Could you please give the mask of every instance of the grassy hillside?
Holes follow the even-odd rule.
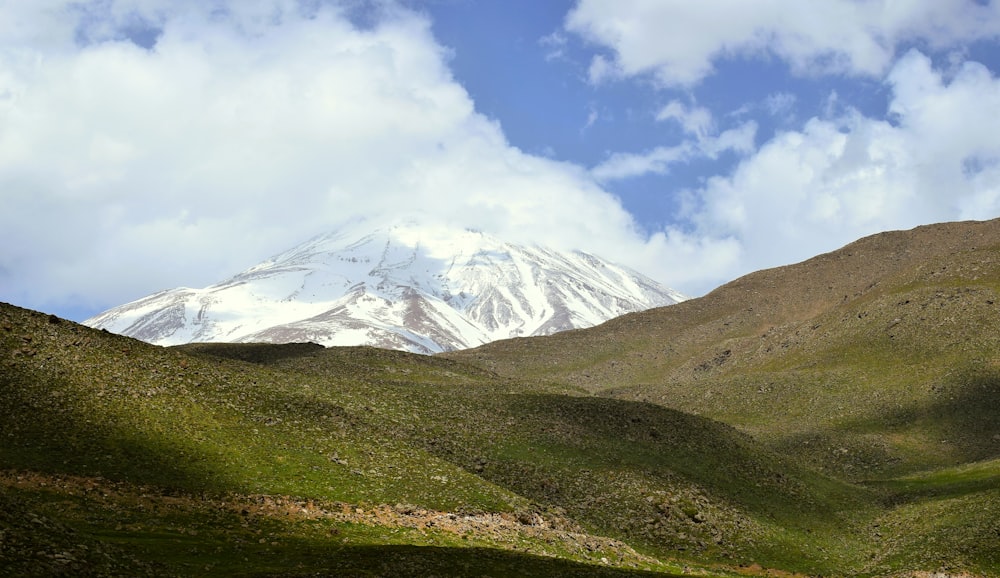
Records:
[[[1000,356],[997,348],[1000,224],[956,224],[876,237],[793,267],[752,274],[696,301],[615,320],[596,329],[494,344],[443,358],[367,348],[324,348],[310,344],[155,347],[13,306],[0,307],[0,575],[303,575],[612,576],[665,574],[913,576],[920,572],[1000,576]]]
[[[1000,220],[983,223],[956,223],[881,234],[793,266],[754,273],[722,287],[707,296],[674,306],[619,318],[597,328],[560,334],[544,339],[506,341],[448,355],[494,371],[553,384],[571,384],[602,396],[646,401],[723,421],[788,454],[808,460],[832,473],[860,480],[1000,457]]]
[[[313,346],[218,345],[163,349],[10,306],[1,307],[0,330],[2,348],[0,479],[4,499],[0,566],[15,576],[36,567],[76,574],[295,574],[351,568],[369,572],[418,575],[436,564],[445,575],[506,574],[490,568],[506,566],[530,574],[655,571],[674,572],[698,566],[718,575],[749,565],[828,573],[851,563],[864,544],[842,530],[862,527],[878,493],[851,486],[792,464],[727,425],[650,404],[586,396],[575,390],[529,386],[451,361],[367,348],[325,349]]]
[[[1,308],[0,327],[2,350],[0,450],[4,511],[1,567],[15,575],[32,568],[65,569],[72,574],[292,574],[348,568],[417,575],[437,563],[445,574],[478,574],[499,564],[541,575],[599,571],[679,571],[686,566],[711,567],[716,575],[743,564],[831,569],[822,545],[833,541],[842,504],[868,503],[865,493],[787,463],[728,426],[647,404],[580,396],[578,392],[525,386],[455,362],[373,349],[324,349],[312,346],[195,346],[165,350],[8,305]],[[801,540],[810,530],[826,537],[815,544]]]
[[[881,541],[875,558],[894,568],[906,567],[908,556],[930,567],[934,558],[943,568],[965,560],[996,575],[1000,548],[1000,525],[996,512],[1000,483],[996,464],[1000,454],[1000,221],[945,224],[877,235],[797,265],[751,274],[691,302],[619,318],[599,327],[532,340],[510,340],[447,355],[505,375],[515,375],[554,387],[571,384],[598,396],[646,402],[726,422],[783,456],[860,487],[888,493],[882,503],[890,509],[877,528],[884,537],[886,526],[909,535]],[[976,472],[976,483],[966,483],[964,472]],[[923,480],[925,491],[914,492],[914,480]]]

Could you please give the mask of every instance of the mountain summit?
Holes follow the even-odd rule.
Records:
[[[477,231],[422,226],[406,223],[370,230],[358,225],[314,238],[218,284],[201,289],[176,288],[114,308],[85,321],[87,325],[162,345],[202,342],[314,342],[326,345],[365,345],[427,353],[467,348],[504,338],[545,335],[565,330],[592,326],[622,314],[680,302],[685,297],[636,272],[582,252],[566,252],[505,242]]]

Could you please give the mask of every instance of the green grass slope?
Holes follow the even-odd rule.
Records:
[[[0,523],[0,574],[139,575],[290,575],[363,571],[375,575],[424,575],[428,567],[446,575],[611,575],[641,571],[678,572],[686,566],[718,575],[749,565],[828,573],[851,560],[839,528],[860,523],[852,511],[873,504],[874,494],[792,465],[729,426],[653,405],[585,396],[566,388],[530,387],[457,362],[369,348],[325,349],[314,346],[214,345],[164,349],[84,327],[48,315],[0,305],[0,440],[0,485],[5,507]]]
[[[383,371],[411,372],[404,362],[392,361],[367,381],[348,368],[336,379],[320,379],[240,361],[159,348],[4,304],[0,309],[0,471],[0,493],[5,505],[0,522],[0,575],[49,575],[57,570],[68,575],[289,575],[350,570],[375,575],[423,575],[427,568],[455,566],[447,575],[482,575],[489,567],[522,567],[525,574],[620,572],[672,569],[614,539],[583,534],[576,527],[529,514],[535,507],[530,500],[467,471],[396,434],[400,417],[390,396],[377,399],[378,375]],[[266,348],[268,357],[284,355],[286,347]],[[468,379],[456,373],[450,378],[462,383]]]
[[[888,526],[908,535],[882,541],[875,559],[886,561],[886,568],[906,567],[900,560],[910,560],[932,571],[930,559],[941,558],[943,567],[964,564],[997,573],[1000,527],[995,520],[1000,483],[994,464],[1000,456],[1000,221],[944,224],[873,236],[800,264],[751,274],[700,298],[674,306],[619,318],[596,328],[559,334],[544,339],[504,341],[446,356],[506,375],[516,375],[555,387],[571,384],[599,396],[642,401],[727,422],[782,455],[839,479],[887,492]],[[957,495],[947,473],[969,467],[983,474],[974,489]],[[907,499],[910,478],[928,480],[929,490]]]
[[[583,527],[585,531],[615,537],[656,556],[692,558],[713,563],[743,564],[758,563],[792,569],[830,571],[846,563],[851,553],[833,544],[843,538],[843,529],[854,523],[853,510],[862,509],[870,497],[863,491],[803,469],[759,447],[752,439],[723,424],[650,404],[556,392],[525,391],[524,385],[479,373],[455,380],[457,370],[470,371],[445,360],[370,349],[332,349],[266,363],[321,380],[332,380],[357,362],[380,387],[368,389],[365,404],[399,439],[531,500],[533,510],[519,515],[549,517]],[[226,356],[240,347],[213,345],[190,348]],[[400,368],[398,360],[408,360],[412,366]]]
[[[646,401],[726,422],[777,448],[851,479],[903,474],[1000,456],[1000,236],[999,220],[982,223],[952,223],[877,235],[797,265],[751,274],[700,298],[674,306],[619,318],[596,328],[532,340],[511,340],[448,355],[506,375],[517,375],[556,385],[569,384],[599,395]]]
[[[958,224],[876,236],[799,265],[747,276],[699,300],[615,320],[600,327],[541,339],[514,340],[444,357],[428,357],[371,348],[330,348],[312,345],[206,344],[164,349],[3,304],[0,311],[0,575],[302,575],[609,575],[697,572],[710,575],[920,576],[922,572],[1000,576],[1000,358],[997,354],[1000,223]]]

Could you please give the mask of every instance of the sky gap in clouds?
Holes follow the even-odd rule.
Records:
[[[632,0],[429,2],[264,0],[259,2],[134,0],[0,2],[0,225],[0,300],[78,318],[168,287],[208,285],[349,219],[410,217],[481,230],[513,240],[582,249],[622,262],[694,296],[750,271],[800,260],[878,231],[941,221],[1000,217],[1000,40],[1000,10],[994,2],[934,1],[701,2]]]

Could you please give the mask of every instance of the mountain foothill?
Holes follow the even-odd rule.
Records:
[[[750,274],[689,300],[635,273],[589,255],[505,244],[474,232],[419,234],[412,229],[320,237],[208,289],[166,291],[84,324],[2,303],[0,313],[0,575],[179,576],[432,576],[1000,576],[1000,220],[939,224],[877,234],[803,262]],[[257,304],[263,320],[228,321],[220,312],[251,310]],[[340,331],[371,339],[352,345],[332,343]]]

